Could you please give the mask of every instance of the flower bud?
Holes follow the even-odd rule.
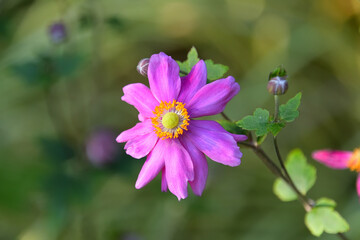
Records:
[[[115,160],[117,156],[119,151],[117,143],[113,140],[117,137],[115,133],[107,129],[100,129],[91,133],[91,135],[88,139],[86,145],[86,153],[90,162],[96,166],[100,167],[110,163]]]
[[[67,36],[66,26],[61,22],[56,22],[49,26],[48,31],[49,36],[51,41],[56,44],[57,44],[61,43],[65,41]]]
[[[270,94],[277,95],[281,95],[285,94],[288,88],[288,83],[286,79],[286,77],[280,77],[278,76],[271,78],[268,83],[267,88],[267,89]]]
[[[141,60],[140,60],[137,66],[137,70],[141,75],[146,76],[147,76],[149,62],[149,58],[145,58]]]

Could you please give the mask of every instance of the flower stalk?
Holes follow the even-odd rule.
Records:
[[[306,212],[308,212],[315,207],[315,201],[300,192],[300,191],[296,186],[290,176],[285,166],[281,156],[276,137],[274,136],[273,140],[276,153],[278,159],[281,167],[281,170],[274,162],[257,143],[252,141],[250,143],[249,141],[239,142],[239,146],[240,145],[251,148],[254,152],[271,172],[276,176],[280,178],[286,182],[289,186],[297,195],[299,200],[303,206]],[[275,112],[274,119],[278,119],[278,114],[279,104],[278,99],[276,94],[275,96]],[[344,233],[338,233],[337,235],[340,239],[345,240],[349,240]],[[227,120],[231,121],[229,117],[223,112],[220,114]],[[251,136],[251,132],[249,135]]]

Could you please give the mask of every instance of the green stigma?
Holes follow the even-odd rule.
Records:
[[[176,113],[172,112],[167,112],[162,118],[162,124],[165,128],[169,129],[173,129],[174,128],[178,125],[179,121],[179,117]]]

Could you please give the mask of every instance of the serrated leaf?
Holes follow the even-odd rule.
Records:
[[[336,211],[331,207],[316,207],[306,214],[305,219],[305,223],[308,228],[312,234],[316,236],[320,236],[324,231],[330,234],[334,234],[341,233],[345,232],[349,230],[349,226],[345,219]]]
[[[285,127],[285,124],[281,122],[271,122],[273,123],[269,123],[268,128],[268,129],[274,136],[278,136],[277,135],[282,129],[283,128]]]
[[[259,108],[258,108],[254,111],[254,115],[244,117],[244,118],[236,123],[242,128],[246,130],[254,130],[257,137],[258,136],[262,136],[268,133],[269,112],[267,110]]]
[[[213,81],[222,78],[224,75],[229,69],[229,67],[221,64],[216,64],[210,59],[206,60],[205,61],[205,62],[207,70],[207,79],[211,81]]]
[[[201,59],[198,58],[198,54],[197,51],[195,47],[192,47],[188,53],[187,56],[187,60],[183,62],[177,61],[178,64],[180,68],[180,71],[185,73],[188,74],[191,70],[194,65]]]
[[[287,158],[286,163],[285,161],[285,166],[288,172],[294,183],[299,190],[302,194],[306,194],[309,189],[314,185],[316,178],[316,169],[312,166],[308,164],[306,158],[300,149],[296,149],[291,151]],[[291,201],[296,199],[297,197],[294,191],[281,179],[277,179],[274,184],[273,191],[278,196],[280,200],[285,201]]]
[[[217,122],[227,131],[231,133],[238,134],[246,134],[246,130],[244,130],[241,128],[235,123],[230,121],[224,120],[218,120]]]
[[[299,115],[298,108],[300,106],[301,96],[302,96],[301,92],[296,95],[296,96],[292,98],[285,104],[280,105],[279,110],[280,119],[281,119],[287,122],[291,122],[295,120]]]

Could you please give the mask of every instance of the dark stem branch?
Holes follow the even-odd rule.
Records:
[[[230,121],[232,120],[223,112],[222,112],[220,113],[225,120]]]
[[[314,200],[309,199],[304,195],[300,192],[294,183],[288,172],[286,168],[283,160],[281,156],[277,141],[277,139],[274,135],[273,141],[277,157],[280,164],[282,170],[285,176],[288,180],[288,183],[296,193],[297,194],[299,199],[301,199],[301,202],[306,203],[304,206],[306,210],[306,211],[310,211],[313,205]]]

